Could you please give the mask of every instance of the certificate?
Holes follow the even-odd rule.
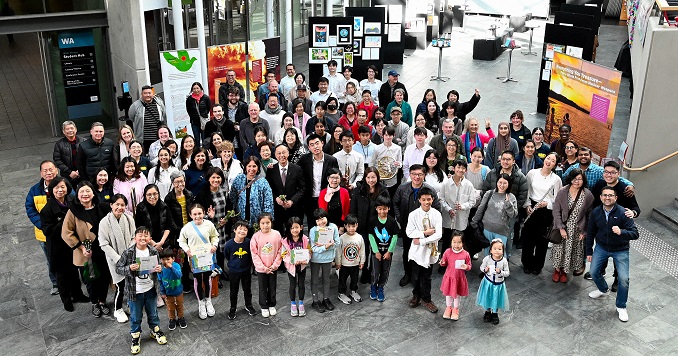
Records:
[[[197,255],[196,254],[197,262],[197,263],[195,267],[202,269],[206,267],[211,267],[213,263],[212,253],[207,252],[209,253],[204,253]]]
[[[319,227],[317,230],[317,242],[321,244],[326,244],[334,240],[334,232],[332,229]]]
[[[297,262],[309,262],[310,258],[310,254],[308,249],[293,249],[292,252],[292,263],[294,264]]]
[[[137,271],[144,272],[151,272],[158,264],[157,254],[152,256],[140,257],[136,257],[136,263],[140,265],[139,270]],[[145,274],[147,273],[142,273]]]
[[[197,247],[193,250],[193,254],[191,258],[191,264],[193,273],[199,273],[204,272],[211,271],[214,263],[213,256],[211,252],[209,247],[201,246]]]
[[[455,260],[455,268],[458,269],[464,269],[466,268],[462,267],[465,263],[465,260]]]

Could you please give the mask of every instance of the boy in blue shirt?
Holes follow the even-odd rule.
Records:
[[[184,311],[183,304],[184,300],[183,295],[182,276],[181,267],[178,263],[174,262],[174,254],[172,249],[165,249],[160,253],[161,263],[163,268],[159,276],[159,280],[160,292],[167,306],[169,321],[168,330],[175,330],[177,322],[181,328],[186,328],[187,324],[184,315]]]
[[[224,256],[228,261],[227,265],[229,270],[228,272],[230,285],[230,310],[227,319],[232,320],[236,318],[236,313],[239,285],[241,283],[245,301],[245,309],[250,316],[257,315],[252,303],[251,280],[251,276],[252,260],[250,246],[250,240],[247,236],[249,228],[247,222],[240,220],[235,223],[234,228],[234,238],[226,242],[224,249]]]

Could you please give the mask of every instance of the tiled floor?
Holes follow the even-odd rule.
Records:
[[[548,268],[539,276],[523,275],[519,263],[520,251],[514,253],[507,285],[511,306],[510,312],[500,314],[501,322],[497,327],[482,322],[482,311],[474,305],[479,281],[475,273],[469,273],[471,296],[462,299],[460,321],[450,322],[421,308],[411,309],[406,305],[412,289],[397,286],[403,272],[399,248],[383,303],[366,300],[361,303],[347,306],[336,300],[337,310],[320,315],[310,310],[306,318],[290,318],[287,300],[287,276],[278,275],[278,316],[268,319],[247,316],[240,308],[236,321],[227,320],[228,288],[215,300],[216,316],[205,321],[198,320],[195,296],[186,295],[189,328],[168,332],[169,345],[158,346],[144,334],[142,354],[203,355],[329,355],[380,354],[423,355],[479,355],[487,353],[545,355],[663,355],[678,354],[678,331],[675,327],[675,297],[678,293],[678,282],[659,263],[655,252],[631,249],[631,284],[628,323],[618,322],[612,298],[591,301],[587,295],[594,287],[592,282],[577,277],[567,284],[553,284]],[[20,58],[1,68],[0,91],[2,95],[1,126],[17,131],[10,137],[0,135],[0,140],[17,143],[9,150],[4,144],[0,161],[0,234],[4,243],[0,244],[0,348],[5,355],[126,355],[129,351],[129,324],[117,324],[112,318],[94,319],[87,304],[79,304],[73,313],[64,312],[58,297],[50,296],[44,256],[32,235],[32,229],[22,206],[28,188],[38,180],[38,163],[51,156],[52,144],[31,142],[37,135],[50,136],[48,126],[35,127],[26,108],[34,112],[44,106],[44,89],[28,86],[33,92],[21,95],[31,78],[27,72],[40,76],[39,69],[26,69]],[[515,56],[513,74],[520,82],[503,84],[494,78],[505,74],[506,53],[493,62],[472,61],[471,54],[473,31],[485,28],[479,19],[468,22],[469,33],[461,35],[444,59],[444,71],[454,79],[447,83],[430,82],[428,78],[436,72],[437,49],[409,52],[403,66],[388,66],[398,69],[413,98],[418,99],[429,86],[442,93],[454,88],[469,98],[475,88],[480,88],[482,99],[472,115],[491,117],[494,125],[518,108],[529,114],[534,111],[539,66],[538,57]],[[611,66],[623,41],[626,27],[602,26],[599,62]],[[624,114],[628,115],[628,92],[622,89],[611,145],[617,145],[626,132]],[[439,291],[440,275],[434,274],[432,293],[436,303],[441,307],[445,300]],[[651,246],[655,235],[644,233],[634,246]],[[527,115],[526,125],[531,128],[543,122],[541,115]],[[528,33],[515,35],[519,43],[527,44]],[[543,32],[537,28],[534,39],[538,49]],[[295,55],[299,60],[300,70],[304,70],[304,51]],[[164,308],[159,312],[164,329],[167,321]],[[332,278],[332,297],[336,298],[336,278]],[[367,299],[368,289],[362,284],[359,291]],[[307,280],[307,303],[311,299]],[[653,222],[643,219],[644,227]],[[0,46],[4,58],[7,48]],[[257,297],[256,279],[253,290]],[[668,234],[662,238],[676,238]]]

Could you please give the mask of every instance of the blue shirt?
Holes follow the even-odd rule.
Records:
[[[592,162],[584,172],[587,179],[588,185],[591,188],[595,186],[598,181],[603,179],[603,168],[593,163]],[[575,163],[566,170],[563,175],[563,181],[573,169],[577,169],[580,165],[579,163]],[[618,180],[628,185],[633,185],[632,182],[620,176]]]
[[[183,293],[183,288],[181,280],[182,276],[181,267],[178,263],[174,262],[172,264],[172,268],[163,267],[161,272],[159,275],[160,286],[160,290],[161,294],[169,296],[177,296]]]

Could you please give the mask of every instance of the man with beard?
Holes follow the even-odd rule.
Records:
[[[225,105],[229,100],[228,96],[229,96],[232,88],[237,90],[238,94],[240,98],[245,99],[245,93],[244,89],[242,85],[236,81],[236,74],[234,70],[228,70],[226,75],[227,79],[226,83],[222,83],[219,88],[219,93],[218,95],[220,104]]]

